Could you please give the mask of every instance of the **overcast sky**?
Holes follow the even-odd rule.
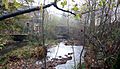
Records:
[[[84,3],[86,2],[83,0],[74,0],[75,2],[73,4],[72,0],[67,0],[68,3],[66,4],[69,4],[69,9],[73,7],[74,4],[79,4],[80,6]],[[52,6],[53,7],[47,8],[50,13],[53,14],[57,14],[58,15],[64,13],[62,11],[58,10]],[[43,0],[35,0],[34,6],[35,4],[36,6],[43,2]],[[55,0],[45,0],[46,4],[53,2]],[[62,8],[62,7],[61,4],[60,6],[61,2],[58,2],[58,6]],[[68,9],[68,5],[66,6],[65,7],[64,9]],[[60,0],[62,1],[64,0]]]
[[[68,3],[69,5],[69,9],[70,9],[74,6],[72,5],[78,4],[80,6],[85,3],[85,0],[73,0],[76,2],[72,2],[72,0],[67,0],[67,6],[66,6],[62,9],[66,9],[67,11],[68,7]],[[58,10],[52,6],[48,8],[47,9],[50,14],[55,14],[59,16],[60,15],[63,13],[62,11]],[[42,4],[44,0],[34,0],[34,2],[32,6],[40,6],[41,2]],[[48,4],[54,1],[55,0],[45,0],[45,4]],[[61,9],[62,7],[61,4],[60,6],[61,2],[58,2],[57,4]],[[21,1],[26,1],[24,0],[18,0]],[[62,1],[64,0],[60,0]]]

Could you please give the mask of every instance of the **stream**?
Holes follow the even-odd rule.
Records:
[[[69,60],[64,64],[57,65],[55,68],[58,69],[73,69],[74,68],[74,64],[76,64],[76,67],[80,59],[80,54],[83,47],[84,46],[69,46],[71,45],[67,46],[63,43],[65,42],[60,42],[59,45],[55,45],[57,46],[49,49],[48,48],[49,53],[48,51],[47,57],[48,55],[49,57],[48,61],[52,59],[53,58],[59,58],[57,59],[61,58],[65,58],[67,56],[65,55],[70,56],[72,57],[72,58],[73,59]],[[73,48],[74,50],[74,54],[73,53]],[[74,58],[73,56],[73,54],[75,56]],[[82,61],[83,63],[83,59],[82,57]],[[74,63],[75,60],[76,63]],[[84,53],[83,51],[83,53],[82,56]],[[57,54],[56,55],[56,53],[57,53]]]

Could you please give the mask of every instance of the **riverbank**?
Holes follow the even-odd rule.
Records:
[[[39,46],[25,46],[21,48],[19,49],[17,49],[8,53],[3,57],[2,56],[0,60],[1,64],[1,67],[2,65],[5,69],[5,67],[9,69],[9,68],[18,67],[17,69],[20,69],[21,67],[23,68],[27,66],[32,68],[30,69],[38,69],[44,65],[42,63],[40,64],[35,63],[37,62],[36,57],[35,58],[31,57],[33,56],[33,52],[35,52],[35,48]],[[61,65],[66,65],[66,64],[70,66],[73,66],[73,60],[74,60],[73,56],[73,52],[71,46],[67,46],[63,44],[65,43],[62,42],[60,43],[58,44],[60,45],[48,46],[47,59],[47,67],[50,68],[54,68],[58,69],[60,66]],[[83,48],[80,46],[76,46],[74,47],[76,52],[75,53],[76,58],[77,62],[79,60],[79,56],[78,55],[80,54],[80,50]],[[58,49],[59,47],[59,51]],[[41,51],[40,53],[42,53]]]

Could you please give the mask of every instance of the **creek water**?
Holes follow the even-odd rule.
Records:
[[[56,69],[74,69],[74,64],[76,64],[76,67],[80,59],[80,54],[83,47],[83,46],[71,46],[71,45],[70,46],[66,46],[64,43],[64,42],[59,43],[58,45],[56,45],[55,47],[48,49],[48,51],[50,51],[50,52],[48,52],[47,56],[49,56],[49,59],[48,60],[51,60],[52,58],[58,58],[58,59],[62,57],[64,58],[64,57],[67,57],[65,55],[72,56],[72,60],[68,60],[66,64],[61,64],[61,65],[58,65],[56,66]],[[73,49],[74,49],[74,54],[68,55],[68,53],[73,53]],[[82,57],[84,55],[84,51],[82,55]],[[83,58],[82,58],[82,62],[83,62]],[[74,63],[75,60],[75,63]],[[73,55],[75,55],[73,56]],[[60,57],[60,56],[62,56]],[[56,54],[57,53],[57,54]],[[75,56],[75,57],[74,56]]]

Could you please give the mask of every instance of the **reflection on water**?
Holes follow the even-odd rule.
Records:
[[[68,53],[73,53],[73,52],[72,46],[65,46],[63,42],[60,43],[60,44],[55,47],[49,49],[50,52],[48,52],[48,56],[51,58],[49,60],[53,58],[55,58],[55,54],[57,59],[58,58],[60,57],[58,56],[67,57],[64,55],[68,55]],[[74,58],[72,58],[73,59],[66,62],[68,63],[65,64],[59,65],[55,68],[58,69],[73,69],[74,65]],[[74,50],[75,60],[77,64],[79,62],[80,54],[81,51],[83,47],[81,46],[73,46],[74,48]],[[58,51],[57,55],[56,55],[57,49]],[[73,57],[73,54],[71,56]],[[59,50],[58,48],[59,46]]]

